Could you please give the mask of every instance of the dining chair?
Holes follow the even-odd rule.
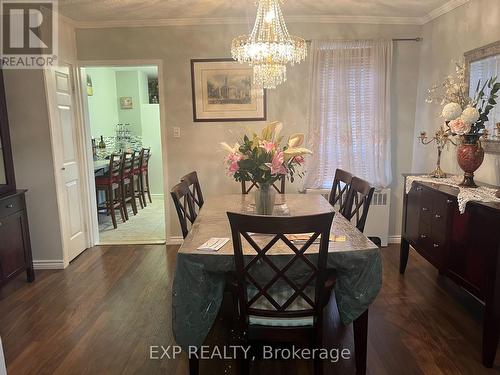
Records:
[[[260,344],[264,342],[307,344],[311,347],[322,347],[322,315],[330,294],[324,291],[327,274],[326,268],[330,233],[334,212],[308,216],[281,217],[258,216],[227,212],[231,227],[236,269],[236,280],[238,288],[239,317],[241,328],[240,336],[246,342],[242,345]],[[279,241],[283,243],[290,249],[290,259],[283,260],[282,256],[275,257],[268,255]],[[313,233],[302,245],[292,243],[287,234]],[[301,279],[287,277],[291,268],[301,266],[303,270]],[[257,244],[255,234],[267,236],[263,247]],[[316,374],[322,374],[322,363],[316,358],[314,366]],[[242,373],[249,374],[249,363],[246,358],[243,362]],[[250,245],[243,247],[242,238]],[[312,246],[319,239],[319,247]],[[307,257],[311,252],[315,253],[311,258]],[[268,271],[264,273],[263,265]]]
[[[144,197],[142,193],[141,186],[142,186],[141,181],[141,172],[142,152],[138,151],[134,151],[134,155],[132,171],[132,181],[134,192],[134,198],[138,199],[141,209],[143,209],[146,205]]]
[[[351,173],[341,169],[336,169],[333,183],[329,197],[329,202],[332,206],[337,208],[339,213],[340,213],[344,216],[348,195],[349,188],[351,183],[352,177]]]
[[[112,154],[110,157],[108,171],[105,175],[96,177],[95,180],[97,200],[98,203],[99,191],[104,191],[105,195],[105,206],[104,208],[107,214],[111,216],[114,229],[118,228],[117,226],[115,211],[118,208],[123,222],[126,221],[121,195],[121,183],[120,183],[123,154]]]
[[[194,207],[194,205],[187,182],[183,181],[176,185],[171,189],[171,196],[177,213],[181,228],[183,236],[185,239],[189,232],[189,226],[193,224],[197,216]]]
[[[150,148],[142,148],[141,153],[141,165],[140,172],[141,193],[143,197],[143,202],[146,207],[145,195],[147,194],[149,202],[152,203],[150,191],[149,176],[149,163],[151,156],[151,152]]]
[[[272,185],[276,191],[280,194],[285,194],[285,186],[286,176],[282,175],[279,180],[272,184]],[[249,181],[250,185],[247,189],[246,185],[246,181],[241,181],[241,186],[242,194],[247,194],[254,188],[259,188],[259,184],[257,182]]]
[[[194,205],[198,207],[198,211],[203,207],[204,201],[201,188],[196,171],[194,171],[182,177],[180,181],[183,181],[187,182]]]
[[[367,181],[357,177],[353,177],[349,188],[347,200],[344,212],[344,216],[351,221],[354,219],[354,223],[357,229],[363,233],[369,209],[375,188],[370,185]]]
[[[136,154],[134,153],[125,152],[123,153],[121,169],[120,174],[120,180],[121,188],[120,186],[121,199],[124,210],[125,218],[127,220],[129,219],[127,206],[127,202],[131,204],[133,214],[137,216],[137,207],[135,197],[134,181],[133,172],[133,167]]]

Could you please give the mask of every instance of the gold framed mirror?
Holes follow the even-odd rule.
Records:
[[[500,41],[492,43],[464,53],[465,69],[465,78],[469,88],[469,96],[473,97],[479,80],[483,82],[491,77],[497,76],[500,81]],[[490,113],[489,120],[486,124],[486,129],[488,133],[487,137],[483,140],[483,145],[485,152],[490,153],[500,154],[500,105],[497,105]]]

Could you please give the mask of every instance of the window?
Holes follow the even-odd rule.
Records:
[[[390,144],[390,76],[392,57],[392,41],[327,41],[323,42],[313,41],[312,48],[312,57],[309,126],[309,140],[314,154],[309,158],[305,188],[331,188],[336,168],[344,169],[364,179],[377,186],[384,187],[389,185],[391,181]]]

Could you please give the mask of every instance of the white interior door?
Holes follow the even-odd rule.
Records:
[[[58,200],[60,217],[63,236],[63,243],[66,263],[70,261],[80,254],[86,248],[88,243],[83,204],[85,198],[81,175],[82,169],[79,134],[76,121],[77,113],[73,93],[72,70],[67,66],[59,66],[48,71],[48,79],[47,86],[49,90],[48,95],[51,96],[52,127],[53,147],[56,178],[58,182]]]

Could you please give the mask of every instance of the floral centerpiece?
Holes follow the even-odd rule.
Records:
[[[292,183],[296,175],[302,177],[304,173],[299,169],[304,163],[304,156],[313,152],[302,147],[304,135],[300,133],[292,134],[288,139],[286,143],[282,145],[284,137],[280,136],[282,128],[282,123],[277,121],[268,124],[262,131],[260,135],[254,133],[252,136],[244,135],[242,141],[232,147],[225,143],[221,143],[225,150],[229,153],[225,159],[228,174],[232,176],[236,181],[241,182],[245,181],[255,183],[258,188],[255,195],[257,214],[271,214],[274,204],[274,193],[272,185],[277,181],[287,175]]]
[[[465,172],[462,186],[471,187],[477,187],[473,179],[474,173],[480,166],[484,159],[484,151],[479,140],[485,134],[485,124],[489,119],[489,114],[496,104],[497,94],[500,89],[500,82],[497,82],[497,77],[492,77],[484,82],[479,81],[473,98],[469,97],[469,88],[465,78],[465,66],[461,64],[456,64],[455,73],[448,76],[441,84],[429,89],[428,103],[439,101],[442,106],[442,115],[447,127],[446,132],[453,136],[459,136],[460,140],[457,152],[457,160],[461,169]]]

